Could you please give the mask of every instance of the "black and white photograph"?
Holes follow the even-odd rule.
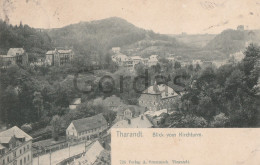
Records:
[[[155,130],[165,129],[194,128],[231,129],[246,128],[255,129],[260,128],[260,0],[121,0],[0,0],[0,165],[111,165],[111,130],[120,128],[137,129],[156,128]],[[177,161],[173,164],[193,164]],[[131,165],[131,162],[114,164]]]

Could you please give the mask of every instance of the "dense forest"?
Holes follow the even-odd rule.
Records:
[[[1,95],[0,102],[0,118],[4,123],[21,126],[25,123],[29,123],[42,122],[44,126],[48,125],[54,116],[59,116],[65,127],[71,120],[96,114],[102,112],[106,114],[106,118],[111,121],[116,115],[99,99],[114,95],[118,96],[127,104],[138,104],[137,100],[140,94],[133,90],[134,77],[143,75],[147,68],[149,75],[149,84],[151,85],[156,75],[162,75],[168,78],[168,85],[176,89],[172,78],[177,75],[181,75],[186,78],[181,82],[186,89],[186,93],[182,97],[180,102],[173,103],[171,107],[178,112],[171,115],[165,115],[161,122],[161,127],[252,127],[257,123],[256,118],[259,111],[259,99],[256,94],[257,90],[256,86],[259,78],[259,66],[257,67],[257,62],[260,58],[260,48],[253,45],[250,45],[245,52],[246,58],[240,63],[231,63],[218,68],[213,67],[203,68],[198,65],[181,66],[181,64],[177,62],[173,64],[166,59],[162,58],[159,64],[151,67],[147,67],[141,64],[137,65],[134,72],[130,72],[125,69],[115,69],[105,68],[94,73],[83,73],[77,78],[81,82],[85,82],[91,80],[93,89],[90,93],[83,93],[78,91],[73,84],[74,74],[88,65],[87,63],[80,65],[75,61],[71,64],[65,65],[61,67],[44,67],[46,66],[20,68],[17,66],[13,66],[1,72],[0,79],[0,91]],[[77,97],[83,98],[83,103],[77,112],[70,112],[68,107],[71,101]],[[105,76],[111,76],[115,84],[108,79],[102,82],[103,89],[99,89],[99,80]],[[123,84],[123,92],[121,92],[120,85],[120,76],[129,77]],[[107,93],[105,89],[113,91]],[[142,82],[138,82],[141,88]],[[115,64],[111,63],[110,66]]]
[[[0,78],[0,121],[10,126],[15,125],[21,126],[26,123],[39,123],[33,129],[43,128],[49,124],[53,119],[64,121],[63,125],[65,128],[71,120],[103,112],[110,122],[116,116],[107,106],[96,100],[114,95],[118,96],[127,104],[137,104],[137,100],[140,94],[135,92],[132,86],[135,76],[144,74],[145,69],[149,70],[150,86],[154,75],[163,75],[170,79],[178,74],[187,77],[182,83],[185,85],[186,93],[182,97],[178,105],[173,102],[173,108],[177,107],[178,113],[174,115],[165,115],[161,122],[161,127],[250,127],[255,125],[259,102],[255,94],[257,89],[255,87],[259,78],[259,71],[255,66],[260,57],[260,51],[258,46],[250,45],[245,52],[246,58],[240,63],[231,63],[218,68],[213,67],[203,68],[199,65],[193,66],[182,66],[177,62],[173,64],[161,56],[157,66],[147,67],[137,64],[133,73],[126,69],[120,69],[111,59],[109,50],[113,46],[122,46],[124,50],[137,46],[145,48],[142,51],[148,48],[157,46],[161,47],[160,51],[165,53],[168,48],[171,50],[185,49],[186,46],[181,44],[171,37],[140,29],[118,18],[112,18],[100,21],[95,21],[88,23],[80,23],[76,25],[71,25],[60,29],[44,30],[37,30],[21,23],[19,26],[8,25],[4,22],[0,21],[0,49],[6,53],[10,47],[22,47],[33,57],[43,56],[46,51],[59,46],[66,47],[72,47],[75,51],[76,55],[72,63],[58,67],[34,66],[20,67],[15,65],[1,71]],[[79,77],[84,87],[90,78],[93,82],[92,86],[96,89],[87,94],[78,91],[73,83],[74,78],[76,73],[80,73]],[[99,87],[99,80],[106,75],[112,76],[115,82],[112,93],[105,93]],[[70,112],[68,107],[71,101],[76,97],[81,97],[83,102],[78,112],[74,113]],[[85,58],[94,56],[101,65],[100,70],[93,73],[85,72],[89,66],[91,66],[90,58]],[[124,83],[124,92],[120,92],[120,76],[130,76],[130,79]],[[111,88],[112,81],[103,81],[103,87],[109,89]],[[168,85],[174,87],[171,81]],[[204,56],[209,56],[207,51]],[[189,48],[187,54],[191,52]]]
[[[11,48],[23,47],[26,51],[30,53],[34,53],[44,55],[47,50],[52,49],[52,44],[51,39],[47,33],[30,27],[28,25],[24,25],[23,26],[22,21],[19,26],[15,25],[16,26],[6,24],[4,21],[0,20],[0,46],[1,54],[5,53]]]
[[[175,38],[169,36],[156,33],[152,31],[148,31],[137,27],[123,19],[116,17],[106,19],[89,22],[83,22],[76,24],[70,25],[62,28],[56,29],[47,30],[48,34],[52,39],[55,47],[73,47],[76,52],[85,56],[88,56],[92,54],[99,54],[103,55],[109,50],[113,47],[122,47],[137,43],[144,40],[148,42],[155,41],[164,41],[165,46],[165,42],[170,46],[176,48],[179,46],[183,46],[183,44],[177,42]]]
[[[245,57],[241,63],[236,64],[232,63],[224,65],[219,68],[209,67],[195,73],[193,67],[189,67],[187,72],[185,73],[189,75],[189,82],[186,87],[187,91],[181,98],[181,107],[177,113],[164,116],[161,122],[161,127],[185,127],[189,128],[198,127],[254,127],[257,123],[260,110],[259,108],[260,100],[258,95],[259,91],[259,77],[260,70],[259,66],[260,54],[260,48],[251,44],[245,51]]]

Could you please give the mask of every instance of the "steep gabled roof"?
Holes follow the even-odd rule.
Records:
[[[73,101],[71,103],[71,105],[77,105],[81,104],[81,98],[77,98],[73,99]]]
[[[104,103],[109,106],[114,106],[123,107],[125,105],[122,100],[118,97],[114,95],[111,96],[104,99]]]
[[[149,87],[145,90],[144,89],[143,94],[157,95],[161,95],[162,98],[170,98],[168,97],[178,96],[178,94],[175,90],[168,86],[164,84],[157,85],[156,82],[155,84]]]
[[[12,138],[12,136],[9,136],[5,137],[0,137],[0,143],[5,144],[6,144],[10,142]]]
[[[118,109],[117,114],[118,115],[123,115],[126,110],[128,109],[132,112],[133,116],[139,116],[139,115],[144,113],[145,112],[145,108],[143,107],[138,106],[134,105],[127,105],[122,108]]]
[[[153,124],[149,121],[145,115],[139,115],[141,116],[131,119],[127,120],[123,120],[119,121],[112,126],[112,128],[149,128],[153,127]],[[110,131],[111,130],[107,131],[110,132]]]
[[[139,56],[132,56],[131,59],[134,60],[141,60],[144,59]]]
[[[16,56],[17,53],[20,55],[24,53],[25,52],[23,48],[10,48],[7,54],[8,55],[12,56]]]
[[[0,144],[0,150],[6,148],[5,146],[4,148],[4,146]]]
[[[8,140],[10,138],[14,136],[17,138],[25,138],[25,142],[26,141],[32,140],[32,137],[27,134],[19,128],[16,126],[13,127],[0,133],[0,139],[4,140]]]
[[[73,51],[70,49],[68,50],[58,50],[59,53],[64,54],[71,53]]]
[[[46,54],[47,55],[51,55],[55,53],[55,50],[49,50],[51,51],[47,51]]]
[[[76,120],[72,121],[73,124],[77,132],[81,132],[93,129],[98,128],[102,126],[107,125],[107,122],[103,115],[104,114],[100,114],[90,117]]]

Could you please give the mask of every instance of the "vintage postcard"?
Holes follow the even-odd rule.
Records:
[[[0,165],[163,165],[260,165],[260,0],[55,0],[0,0]]]

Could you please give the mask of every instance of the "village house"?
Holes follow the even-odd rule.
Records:
[[[213,62],[211,61],[203,61],[202,65],[204,68],[211,67],[213,66]]]
[[[46,51],[46,56],[45,61],[46,65],[54,66],[58,66],[63,65],[67,63],[70,63],[74,57],[74,53],[71,49],[65,50],[60,50],[54,49],[56,50],[51,50],[47,52]]]
[[[32,165],[32,137],[31,137],[20,129],[15,126],[11,128],[2,132],[0,132],[0,164],[3,165],[28,165]]]
[[[133,66],[135,66],[137,64],[141,63],[143,60],[144,59],[139,56],[132,56],[131,58],[133,62]]]
[[[119,66],[123,66],[128,67],[126,66],[132,65],[131,58],[126,55],[120,53],[120,54],[113,55],[112,57],[112,61],[113,61],[119,65]]]
[[[145,66],[149,66],[148,65],[149,58],[143,58],[142,62]]]
[[[115,123],[111,128],[151,128],[153,127],[153,125],[145,115],[140,115],[140,116],[130,119],[125,120],[121,120]],[[109,134],[111,129],[108,132]]]
[[[233,62],[236,62],[237,63],[242,61],[245,56],[243,52],[241,51],[239,52],[237,52],[232,54],[231,53],[229,57],[235,61]]]
[[[172,63],[175,62],[175,58],[173,57],[169,57],[167,58],[169,61],[170,62]]]
[[[139,116],[145,112],[145,108],[143,107],[138,106],[134,105],[127,105],[120,109],[118,109],[117,114],[116,121],[131,119]]]
[[[192,60],[192,65],[198,65],[196,64],[202,65],[203,61],[202,63],[202,60]]]
[[[173,109],[172,104],[178,101],[181,95],[181,93],[176,91],[172,88],[164,84],[159,84],[158,86],[156,82],[151,86],[144,90],[138,100],[140,106],[145,107],[146,110],[150,110],[155,111],[163,109]]]
[[[8,52],[7,51],[7,55],[0,55],[0,61],[2,66],[4,67],[8,67],[10,65],[27,65],[28,63],[28,55],[23,48],[10,48]]]
[[[113,47],[112,50],[112,52],[116,54],[119,53],[120,53],[121,48],[119,47]]]
[[[69,109],[72,110],[76,109],[79,104],[80,106],[81,102],[81,98],[75,98],[71,103],[69,106]]]
[[[120,98],[114,95],[111,96],[106,98],[105,98],[103,102],[104,102],[104,104],[108,106],[111,110],[116,111],[119,109],[121,109],[126,106]]]
[[[66,130],[66,138],[69,140],[87,140],[100,136],[102,132],[106,130],[108,126],[108,124],[106,120],[102,114],[99,114],[91,117],[75,120],[73,120]]]
[[[153,111],[147,111],[143,114],[147,116],[146,117],[150,119],[150,120],[153,124],[154,126],[158,126],[161,120],[164,116],[168,114],[172,114],[176,112],[176,111],[167,112],[169,111],[166,109],[161,109],[163,110]]]
[[[157,64],[158,62],[158,55],[151,55],[148,61],[148,65],[149,67]]]

